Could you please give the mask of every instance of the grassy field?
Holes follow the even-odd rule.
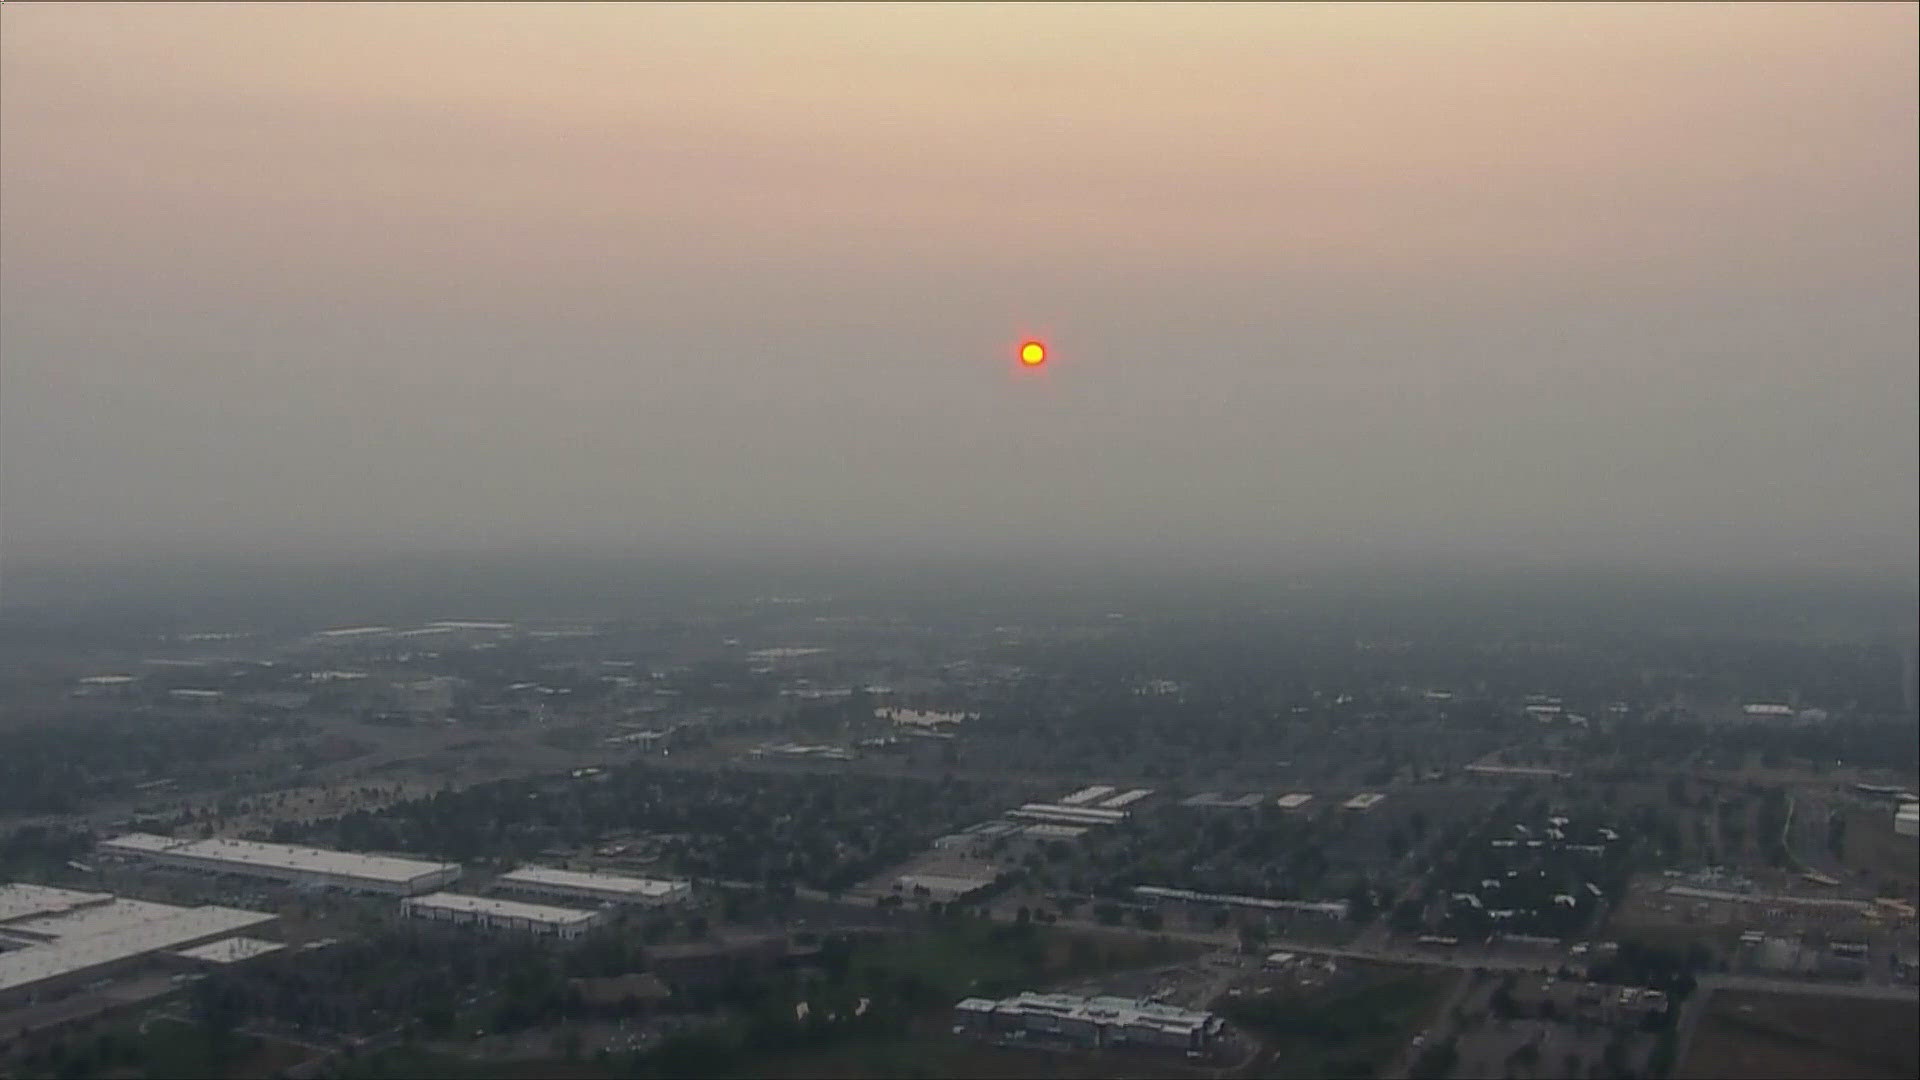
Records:
[[[708,1075],[776,1080],[938,1080],[969,1078],[1017,1080],[1037,1076],[1074,1080],[1150,1080],[1160,1077],[1198,1077],[1180,1062],[1161,1056],[1132,1056],[1104,1053],[1055,1053],[1026,1049],[1004,1049],[930,1030],[894,1038],[867,1040],[828,1048],[757,1054]],[[427,1080],[606,1080],[625,1075],[622,1063],[546,1058],[491,1062],[476,1062],[414,1049],[392,1051],[356,1066],[344,1067],[337,1075],[343,1078],[415,1077]]]
[[[1256,999],[1243,998],[1221,1007],[1230,1020],[1272,1047],[1256,1064],[1256,1075],[1277,1080],[1316,1077],[1377,1075],[1385,1071],[1459,975],[1455,973],[1405,968],[1384,968],[1369,972],[1363,980],[1334,990],[1282,991]]]
[[[1042,1076],[1064,1080],[1127,1080],[1200,1075],[1185,1067],[1177,1054],[1128,1054],[1112,1052],[1056,1052],[1034,1049],[1001,1048],[946,1033],[929,1031],[889,1040],[858,1043],[833,1048],[762,1055],[737,1075],[772,1080],[893,1080],[949,1080],[953,1078],[1022,1078]]]
[[[894,985],[905,975],[932,991],[925,1009],[914,1008],[911,1023],[885,1031],[852,1032],[818,1045],[754,1050],[727,1036],[698,1062],[655,1062],[647,1068],[675,1075],[788,1078],[821,1077],[921,1078],[1059,1076],[1065,1078],[1187,1076],[1181,1062],[1157,1055],[1055,1054],[1030,1050],[1003,1050],[950,1035],[948,1009],[963,996],[1008,994],[1108,972],[1172,963],[1191,958],[1201,950],[1190,944],[1125,934],[1072,932],[1035,927],[1023,932],[1007,924],[965,921],[925,932],[871,938],[857,944],[848,969],[875,985]],[[549,1058],[483,1062],[409,1047],[344,1066],[340,1074],[367,1078],[413,1076],[461,1080],[516,1080],[541,1076],[585,1080],[627,1075],[625,1060],[596,1061],[591,1055],[577,1062]]]
[[[20,1076],[111,1076],[129,1078],[162,1078],[185,1077],[229,1078],[271,1076],[310,1057],[310,1051],[285,1043],[238,1034],[217,1050],[201,1029],[190,1024],[161,1020],[147,1024],[144,1031],[130,1027],[101,1039],[88,1040],[61,1050],[56,1058],[28,1059],[18,1064]]]
[[[853,958],[854,967],[883,966],[894,971],[909,972],[933,984],[951,1001],[970,995],[999,996],[1101,973],[1177,962],[1197,956],[1202,949],[1190,943],[1118,933],[1042,930],[1037,928],[1028,942],[1007,939],[1008,924],[969,922],[924,933],[877,938],[862,943]]]
[[[1850,869],[1865,871],[1881,879],[1891,880],[1911,890],[1920,879],[1920,852],[1912,838],[1899,836],[1893,829],[1891,809],[1877,806],[1870,809],[1854,809],[1848,814],[1844,861]]]
[[[1716,993],[1675,1076],[1683,1080],[1702,1080],[1734,1076],[1765,1080],[1794,1080],[1851,1076],[1865,1080],[1907,1080],[1920,1073],[1920,1019],[1910,1003],[1741,992]]]

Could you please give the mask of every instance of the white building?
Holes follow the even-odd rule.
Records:
[[[1198,1051],[1224,1028],[1224,1021],[1215,1015],[1151,1002],[1107,996],[1084,998],[1071,995],[1027,992],[999,1001],[971,997],[955,1005],[956,1030],[981,1035],[1020,1033],[1068,1041],[1084,1047],[1139,1047]]]
[[[402,912],[406,917],[568,939],[579,938],[605,919],[603,911],[586,911],[444,892],[406,898],[401,901]]]
[[[1278,798],[1276,804],[1279,809],[1286,812],[1296,812],[1300,811],[1313,801],[1314,795],[1307,793],[1289,793]]]
[[[280,844],[224,839],[190,841],[135,832],[99,843],[101,854],[152,863],[159,866],[270,879],[307,887],[324,887],[397,895],[414,895],[436,889],[459,879],[462,870],[458,864],[359,854]]]
[[[1324,901],[1287,900],[1231,894],[1216,894],[1162,886],[1140,885],[1131,890],[1138,896],[1157,901],[1176,901],[1212,905],[1242,907],[1268,911],[1311,914],[1338,919],[1345,919],[1350,911],[1346,900]]]
[[[1122,810],[1038,803],[1030,803],[1006,812],[1007,817],[1026,820],[1085,826],[1115,825],[1128,817],[1128,813]]]
[[[0,932],[8,945],[21,946],[0,952],[0,1005],[23,1004],[104,978],[159,953],[186,949],[275,924],[277,915],[216,906],[186,907],[116,898],[109,894],[17,885],[0,885]]]
[[[519,893],[604,903],[656,906],[681,902],[690,896],[691,886],[687,880],[641,878],[592,872],[572,871],[527,865],[499,878],[495,882],[496,888]]]
[[[450,676],[434,676],[402,684],[395,688],[395,695],[400,708],[417,717],[442,717],[453,708],[462,681]]]
[[[1897,809],[1894,819],[1895,832],[1899,835],[1909,837],[1920,836],[1920,803],[1905,803]]]
[[[898,876],[894,884],[903,895],[914,896],[921,890],[925,890],[925,899],[937,902],[947,902],[965,897],[991,885],[998,879],[993,876],[980,877],[931,873],[915,873]]]
[[[1342,808],[1350,811],[1365,812],[1372,809],[1385,798],[1385,794],[1375,793],[1359,793],[1342,803]]]

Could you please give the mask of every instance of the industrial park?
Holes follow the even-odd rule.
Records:
[[[0,2],[0,1080],[1913,1080],[1920,1063],[1920,3],[527,3]]]
[[[1756,713],[1745,687],[1655,700],[1607,686],[1543,695],[1530,672],[1501,690],[1439,690],[1392,674],[1277,695],[1236,721],[1227,696],[1178,655],[1179,630],[1106,617],[1041,631],[1013,623],[904,626],[837,601],[753,598],[692,621],[399,620],[281,634],[165,634],[124,655],[111,682],[91,663],[10,691],[60,708],[165,764],[88,791],[71,811],[14,816],[0,914],[0,1056],[19,1072],[143,1016],[204,1033],[199,1017],[237,1015],[236,1044],[325,1076],[364,1049],[386,1062],[538,1059],[555,1039],[611,1061],[657,1062],[705,1039],[746,1063],[766,1040],[864,1047],[874,1031],[923,1032],[924,1051],[991,1072],[1061,1068],[1062,1055],[1120,1075],[1263,1074],[1290,1053],[1411,1076],[1468,1075],[1523,1050],[1498,1025],[1522,1014],[1598,1068],[1653,1076],[1718,1038],[1718,1010],[1758,992],[1854,994],[1867,1009],[1913,1001],[1920,982],[1912,775],[1885,766],[1900,719],[1822,705],[1816,667],[1792,714]],[[1096,628],[1103,647],[1161,653],[1114,685],[1068,660]],[[1154,743],[1115,742],[1115,722],[1156,733]],[[17,772],[13,798],[59,798]],[[1818,770],[1802,749],[1819,745],[1843,758]],[[1308,1022],[1344,1036],[1287,1036]],[[1055,715],[1043,737],[1023,717]]]

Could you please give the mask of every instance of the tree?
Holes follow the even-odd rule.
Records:
[[[1243,952],[1255,952],[1263,947],[1268,939],[1267,927],[1262,923],[1248,923],[1241,926],[1239,934],[1240,947]]]
[[[1352,921],[1361,925],[1371,921],[1377,913],[1376,903],[1371,888],[1363,881],[1355,886],[1348,895],[1348,917]]]

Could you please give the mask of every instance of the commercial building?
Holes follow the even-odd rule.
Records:
[[[1062,840],[1063,841],[1076,840],[1082,837],[1089,831],[1087,827],[1055,824],[1043,822],[1025,826],[1021,834],[1030,839],[1042,841]]]
[[[604,912],[586,911],[444,892],[402,899],[402,915],[413,918],[566,939],[579,938],[604,920]]]
[[[461,877],[460,865],[384,856],[374,856],[289,845],[226,839],[190,841],[136,832],[100,842],[99,853],[174,868],[269,879],[307,887],[335,888],[393,895],[415,895],[443,887]]]
[[[1290,793],[1279,797],[1276,804],[1279,809],[1286,812],[1298,812],[1302,810],[1313,801],[1314,795],[1306,793]]]
[[[1077,791],[1058,800],[1060,805],[1073,806],[1079,806],[1091,804],[1112,794],[1116,789],[1110,785],[1094,785]]]
[[[1028,803],[1006,813],[1011,818],[1060,824],[1087,826],[1100,826],[1116,824],[1128,816],[1126,811],[1121,810],[1039,803]]]
[[[30,886],[0,885],[0,947],[0,1005],[15,1005],[40,1000],[136,966],[157,954],[182,950],[268,927],[277,921],[276,915],[215,906],[185,907],[116,898],[110,895]]]
[[[582,872],[527,865],[495,880],[495,888],[518,893],[605,903],[656,906],[680,902],[689,898],[691,888],[689,881],[632,877],[593,872]]]
[[[1897,809],[1894,819],[1895,832],[1899,835],[1909,837],[1920,836],[1920,804],[1912,803],[1904,803]]]
[[[1116,810],[1122,809],[1153,794],[1154,789],[1136,788],[1118,795],[1111,796],[1098,804],[1101,809]]]
[[[1683,900],[1735,904],[1745,904],[1845,916],[1864,916],[1875,907],[1866,901],[1845,898],[1796,896],[1784,894],[1730,891],[1677,884],[1664,887],[1665,895]]]
[[[1264,799],[1262,795],[1255,793],[1238,796],[1227,796],[1217,792],[1206,792],[1189,797],[1180,802],[1183,807],[1198,808],[1233,809],[1249,810],[1257,808]]]
[[[1476,763],[1465,766],[1463,771],[1471,774],[1483,776],[1534,778],[1542,779],[1570,779],[1571,773],[1561,770],[1544,767]]]
[[[1353,796],[1342,804],[1342,809],[1359,812],[1369,811],[1386,798],[1384,794],[1376,793],[1361,793]]]
[[[174,950],[172,955],[185,959],[215,966],[229,966],[284,950],[286,946],[281,943],[243,936],[224,939],[186,949]]]
[[[23,920],[58,915],[81,908],[96,907],[112,903],[115,898],[111,893],[87,892],[29,884],[0,884],[0,933],[7,925]]]
[[[966,897],[993,884],[998,877],[984,876],[966,876],[931,873],[913,873],[899,876],[895,881],[896,890],[905,895],[943,903]]]
[[[1109,996],[1085,998],[1071,995],[1027,992],[999,1000],[968,997],[954,1007],[955,1032],[983,1037],[1034,1036],[1063,1040],[1084,1047],[1131,1047],[1193,1051],[1203,1050],[1224,1028],[1224,1020],[1215,1015],[1156,1003]]]
[[[1249,908],[1273,912],[1304,913],[1339,919],[1345,919],[1350,911],[1347,901],[1309,901],[1285,900],[1241,895],[1204,893],[1185,889],[1157,886],[1143,885],[1134,887],[1132,891],[1137,895],[1151,900],[1170,900],[1190,903]]]

